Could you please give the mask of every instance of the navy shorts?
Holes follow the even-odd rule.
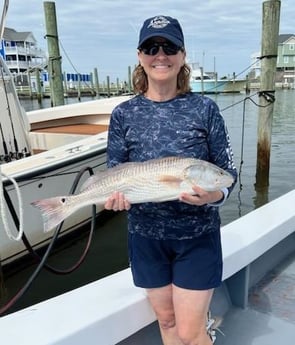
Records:
[[[181,288],[197,290],[206,290],[220,286],[222,277],[222,255],[220,235],[220,231],[215,231],[196,238],[180,240],[159,240],[147,238],[138,234],[129,234],[128,241],[129,258],[134,282],[136,286],[144,288],[154,288],[166,286],[172,283]]]

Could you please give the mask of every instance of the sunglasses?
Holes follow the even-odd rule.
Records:
[[[183,51],[183,48],[176,45],[171,42],[151,42],[143,46],[138,49],[146,55],[154,56],[158,53],[161,46],[165,54],[166,55],[176,55],[179,51]]]

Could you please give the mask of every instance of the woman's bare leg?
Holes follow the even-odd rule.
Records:
[[[148,296],[152,306],[156,314],[159,323],[162,339],[164,345],[213,345],[207,333],[206,327],[207,319],[207,314],[212,296],[214,290],[189,290],[180,288],[173,285],[169,285],[161,288],[151,289],[147,290]]]
[[[164,345],[183,345],[183,344],[178,337],[176,328],[172,294],[173,290],[172,285],[169,285],[161,288],[149,289],[147,291],[149,299],[157,317],[163,342]]]
[[[207,290],[193,290],[183,289],[173,285],[173,302],[178,336],[184,345],[212,345],[212,342],[207,332],[206,326],[207,324],[207,316],[211,300],[213,293],[213,289]]]

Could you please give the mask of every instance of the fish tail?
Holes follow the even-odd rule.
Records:
[[[63,207],[61,200],[68,198],[66,197],[54,197],[52,198],[37,200],[31,203],[31,205],[39,209],[41,213],[43,219],[44,227],[44,232],[47,232],[59,225],[63,221],[69,216],[76,211],[74,208]]]

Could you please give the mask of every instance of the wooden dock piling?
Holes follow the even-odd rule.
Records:
[[[258,125],[257,159],[256,172],[256,184],[257,188],[269,185],[270,153],[271,149],[271,138],[274,102],[275,79],[278,45],[280,9],[281,4],[280,0],[271,0],[263,3],[262,35],[261,60],[261,75],[260,98],[260,103]]]
[[[51,94],[51,105],[54,106],[60,105],[64,105],[64,94],[62,77],[61,58],[59,47],[58,35],[56,15],[55,4],[54,2],[48,2],[44,2],[44,7],[46,27],[46,35],[48,48],[49,60],[48,68],[49,70],[49,78]]]

